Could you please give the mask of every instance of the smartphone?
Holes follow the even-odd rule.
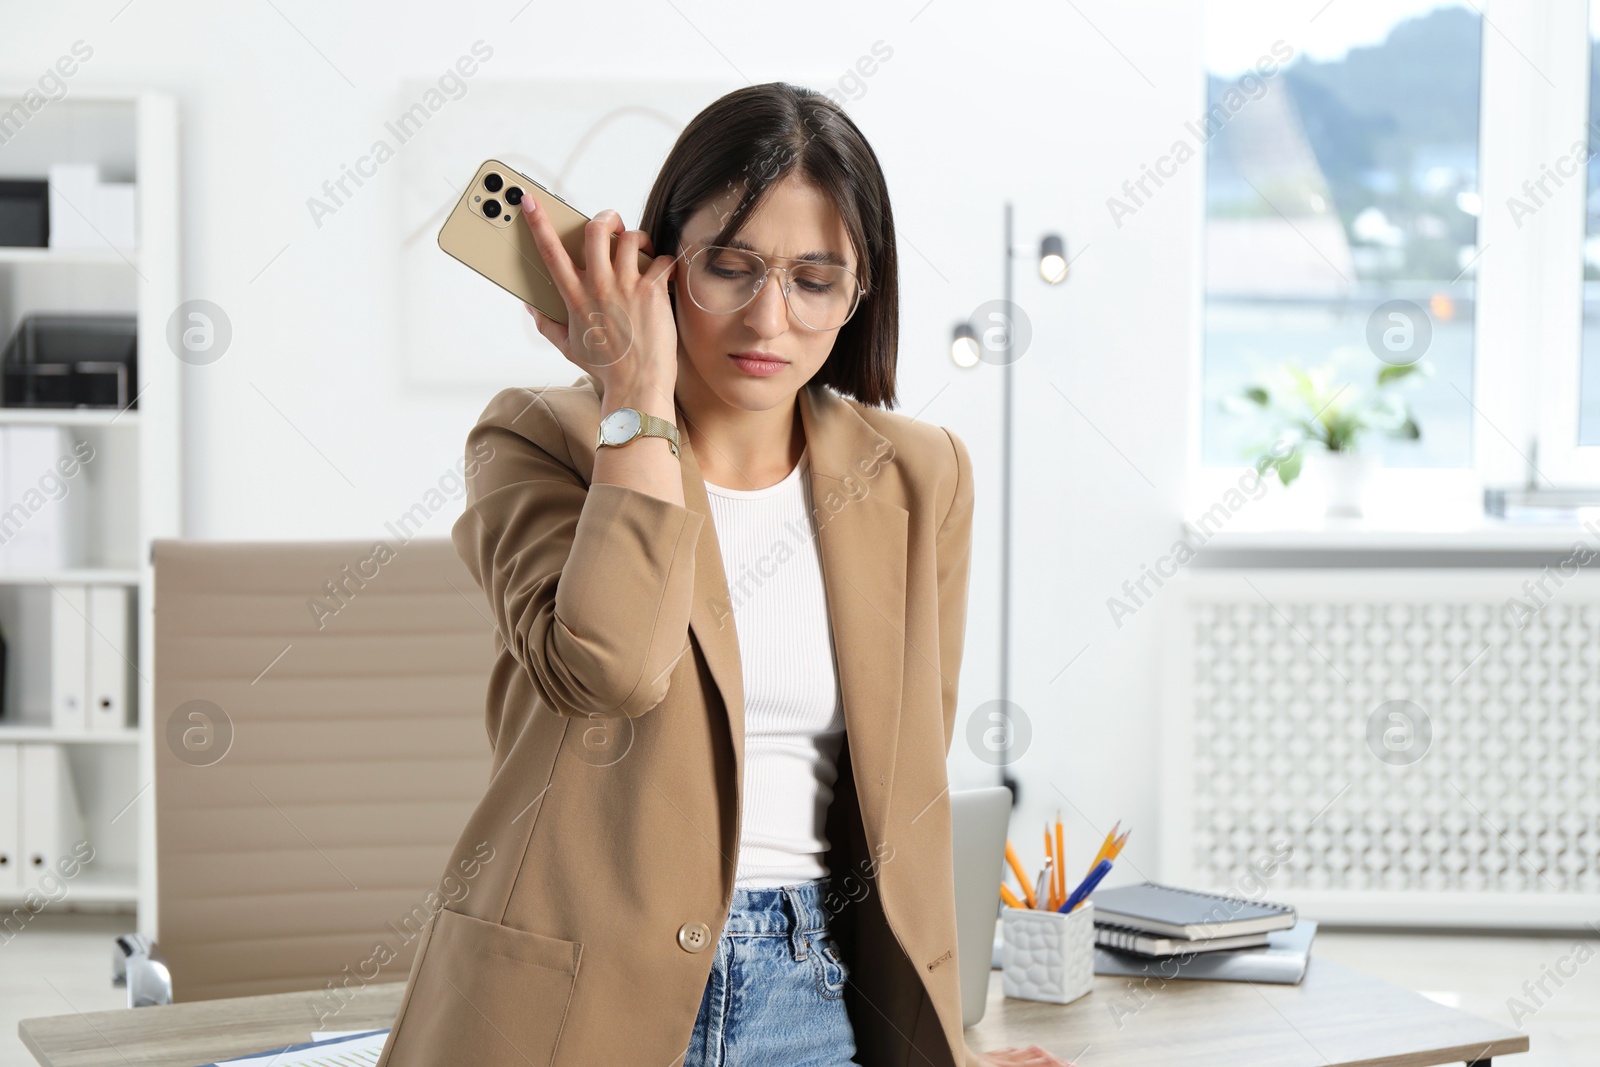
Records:
[[[585,266],[584,227],[588,217],[535,181],[496,159],[484,161],[438,233],[438,245],[443,251],[555,321],[567,324],[567,307],[547,269],[534,238],[521,214],[521,197],[533,196],[545,211],[577,269]],[[646,271],[654,259],[640,250],[639,271]]]

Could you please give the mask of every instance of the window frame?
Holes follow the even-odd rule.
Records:
[[[1542,487],[1600,486],[1600,446],[1577,446],[1583,323],[1583,255],[1587,162],[1520,221],[1512,212],[1512,197],[1526,199],[1522,183],[1541,176],[1543,167],[1559,168],[1581,134],[1587,144],[1591,38],[1588,0],[1541,0],[1536,4],[1464,2],[1482,19],[1478,153],[1479,219],[1475,291],[1471,466],[1442,468],[1381,468],[1372,476],[1375,500],[1414,500],[1422,493],[1428,514],[1482,519],[1483,488],[1524,487],[1533,471]],[[1213,504],[1247,467],[1204,465],[1201,452],[1204,405],[1206,279],[1204,253],[1208,164],[1203,155],[1196,170],[1196,284],[1186,516],[1192,516]],[[1264,506],[1250,525],[1301,524],[1308,518],[1291,507]],[[1205,93],[1206,64],[1202,45],[1200,92]]]

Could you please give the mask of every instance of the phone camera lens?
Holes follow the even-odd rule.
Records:
[[[494,199],[489,199],[483,205],[482,209],[485,215],[490,218],[495,218],[500,214],[501,208],[500,202]]]
[[[524,194],[520,187],[512,186],[505,191],[502,198],[510,205],[515,206],[519,206]]]
[[[503,178],[497,173],[491,172],[485,176],[483,184],[491,193],[498,192],[501,188],[503,184]]]

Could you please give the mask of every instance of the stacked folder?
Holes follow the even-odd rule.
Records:
[[[41,889],[52,897],[59,892],[60,884],[87,856],[77,845],[83,839],[83,822],[65,746],[53,743],[0,743],[0,891],[12,892]]]
[[[67,427],[56,425],[0,425],[0,567],[7,571],[59,570],[85,565],[90,550],[86,540],[91,518],[88,483],[97,453],[90,442],[76,439]]]
[[[57,582],[49,602],[51,645],[51,726],[64,731],[97,733],[125,730],[132,725],[136,647],[131,638],[135,632],[132,587],[114,584]]]

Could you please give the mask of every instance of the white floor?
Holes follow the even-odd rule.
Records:
[[[1486,1017],[1513,1026],[1511,997],[1536,1005],[1522,987],[1572,956],[1577,942],[1573,937],[1406,935],[1321,931],[1316,938],[1314,953]],[[125,991],[110,985],[112,938],[131,929],[131,915],[41,914],[8,942],[0,931],[0,1067],[31,1067],[35,1062],[17,1037],[17,1022],[23,1018],[117,1008],[125,1004]],[[1508,1067],[1592,1067],[1600,1062],[1600,945],[1590,940],[1586,950],[1594,954],[1558,987],[1546,978],[1547,996],[1534,992],[1544,1002],[1521,1023],[1530,1036],[1531,1053],[1497,1060]]]

